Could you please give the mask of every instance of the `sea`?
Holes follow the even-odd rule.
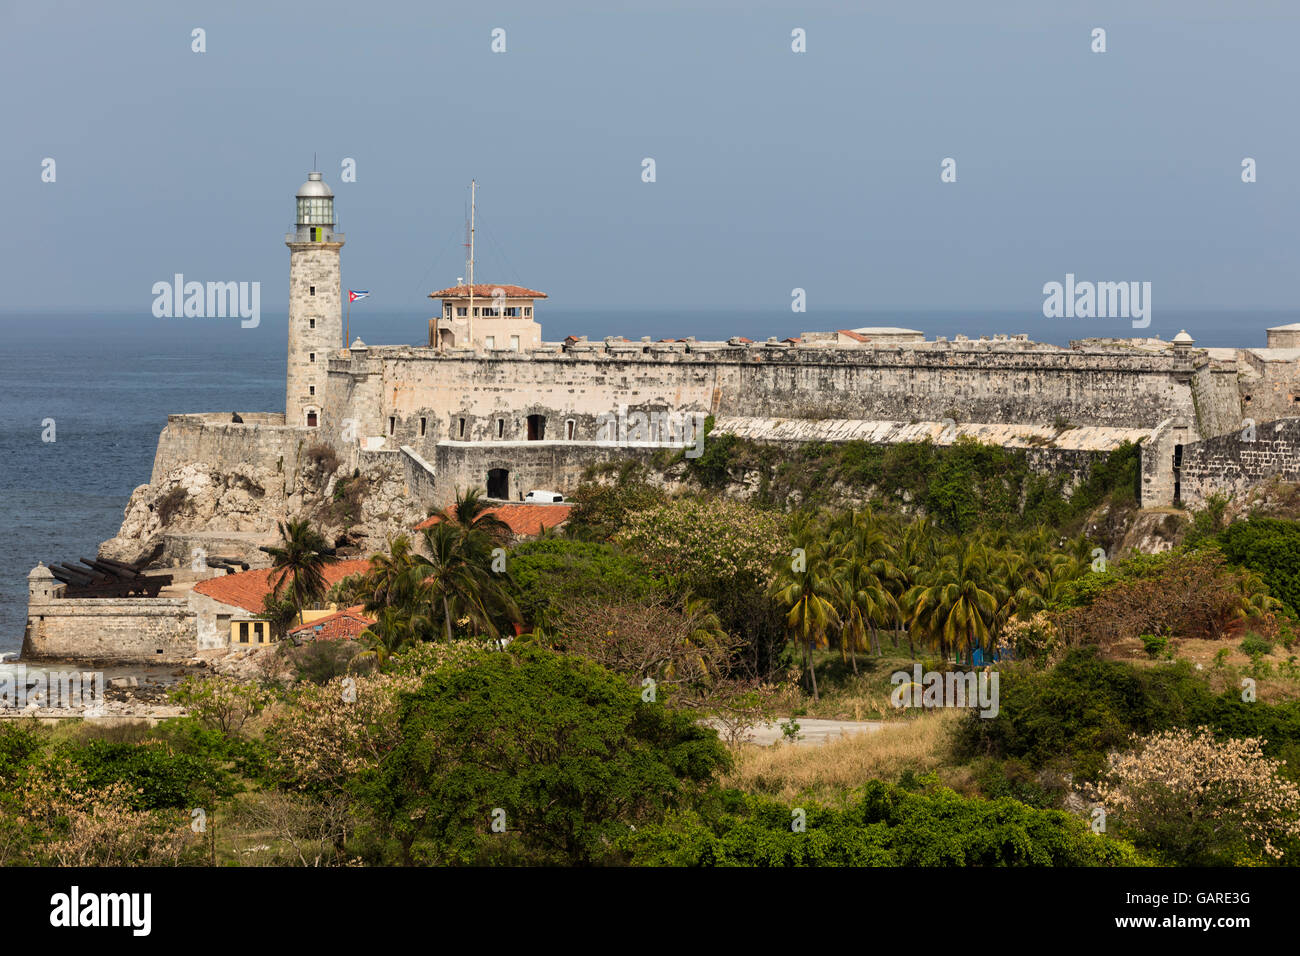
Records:
[[[0,313],[0,660],[14,657],[21,647],[26,611],[26,575],[39,562],[72,562],[95,556],[99,543],[115,535],[131,492],[150,478],[157,439],[169,413],[283,410],[287,315],[264,312],[256,328],[243,328],[239,319],[155,318],[147,313]],[[1201,346],[1263,347],[1266,327],[1298,320],[1293,312],[1157,311],[1149,328],[1133,331],[1126,320],[1050,320],[1038,313],[1012,310],[956,311],[817,310],[801,313],[755,310],[548,310],[540,319],[549,342],[567,335],[721,339],[740,334],[758,340],[816,330],[896,325],[946,337],[1028,333],[1032,340],[1060,344],[1087,336],[1173,336],[1185,328]],[[427,339],[428,312],[386,312],[352,307],[351,333],[371,344],[423,344]]]

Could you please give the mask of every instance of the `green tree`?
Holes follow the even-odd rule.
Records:
[[[400,698],[397,723],[401,741],[383,764],[382,778],[368,796],[375,814],[396,841],[406,862],[429,863],[519,862],[589,864],[610,859],[615,841],[635,827],[656,821],[671,807],[691,805],[730,760],[715,733],[698,725],[692,714],[641,701],[640,693],[620,677],[590,662],[527,646],[517,651],[482,654],[470,667],[442,667],[426,677],[418,690]]]
[[[339,560],[322,535],[305,519],[278,522],[281,544],[263,549],[273,558],[271,578],[272,593],[277,599],[286,587],[297,612],[298,621],[302,624],[302,612],[308,604],[320,600],[326,592],[326,584],[323,571],[324,567]]]
[[[929,637],[940,654],[945,655],[964,650],[969,656],[975,647],[988,647],[997,611],[997,600],[989,587],[986,571],[987,554],[979,544],[967,541],[956,551],[945,555],[933,574],[922,584],[917,585],[911,624]]]
[[[786,626],[801,650],[803,664],[808,672],[814,700],[819,699],[813,655],[814,648],[826,644],[829,630],[842,625],[842,619],[836,608],[837,583],[823,546],[810,538],[796,538],[801,544],[796,545],[796,554],[789,560],[782,559],[773,588],[777,603],[786,610]]]

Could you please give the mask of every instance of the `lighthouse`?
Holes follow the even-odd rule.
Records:
[[[342,346],[343,327],[340,253],[346,237],[336,230],[333,194],[320,172],[312,171],[296,195],[296,227],[284,238],[290,252],[290,272],[287,373],[285,421],[288,425],[320,427],[329,352]]]

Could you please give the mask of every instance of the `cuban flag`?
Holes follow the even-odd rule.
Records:
[[[359,291],[349,290],[349,302],[354,302],[358,300],[369,296],[370,295],[369,291]]]

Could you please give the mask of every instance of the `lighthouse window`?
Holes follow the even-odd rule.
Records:
[[[309,395],[315,396],[315,387],[316,386],[313,385],[309,386]]]
[[[316,323],[315,324],[315,319],[310,319],[309,322],[309,328],[311,329],[315,329]]]
[[[314,363],[316,359],[316,357],[315,353],[309,353],[309,362]]]
[[[309,294],[312,296],[316,295],[315,294],[315,286],[310,286],[309,289]]]

